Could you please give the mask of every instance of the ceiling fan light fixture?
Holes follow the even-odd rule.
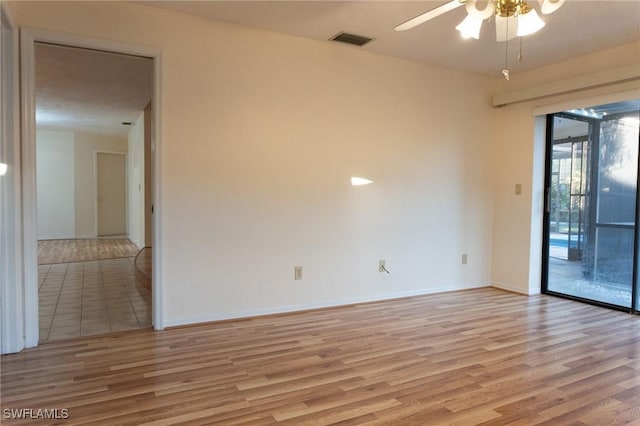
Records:
[[[527,5],[525,5],[527,9],[519,14],[517,18],[518,25],[517,26],[517,36],[525,36],[530,35],[538,31],[545,26],[545,22],[542,20],[534,9]]]
[[[493,0],[488,0],[486,5],[483,10],[479,10],[476,6],[476,0],[466,0],[465,5],[465,9],[468,15],[476,17],[483,20],[489,18],[495,14],[495,6]]]
[[[517,36],[518,30],[518,20],[515,16],[503,17],[498,15],[495,17],[496,39],[499,42],[504,42],[513,39]]]
[[[566,0],[538,0],[540,4],[542,14],[550,14],[554,12],[562,6]]]
[[[505,79],[509,80],[510,76],[508,65],[509,48],[508,41],[518,37],[528,36],[537,32],[546,25],[537,12],[529,3],[535,0],[485,0],[484,8],[480,9],[477,7],[480,0],[451,0],[436,8],[426,12],[399,25],[394,30],[399,31],[404,31],[412,28],[464,4],[467,15],[464,20],[455,27],[465,39],[472,38],[479,39],[482,21],[493,19],[495,23],[496,37],[497,42],[505,42],[505,66],[502,72]],[[564,4],[565,0],[538,0],[542,14],[552,13]],[[520,38],[520,52],[517,60],[522,61],[522,38]]]
[[[473,15],[467,15],[465,18],[456,28],[461,34],[464,39],[474,38],[475,39],[479,39],[480,31],[483,21],[484,20]]]
[[[525,0],[492,0],[495,4],[495,15],[505,18],[515,16],[519,10],[520,4]]]
[[[452,0],[436,8],[419,15],[395,27],[395,31],[405,31],[414,28],[414,27],[437,17],[445,13],[463,5],[465,2],[458,0]]]

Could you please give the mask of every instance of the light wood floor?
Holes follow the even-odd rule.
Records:
[[[577,425],[640,424],[640,317],[547,296],[526,297],[492,289],[479,289],[317,311],[172,329],[161,332],[146,330],[44,344],[37,348],[2,357],[2,408],[68,408],[70,418],[60,424],[194,424],[333,424],[492,425],[515,424]]]
[[[98,239],[78,239],[56,240],[42,240],[38,241],[38,264],[49,264],[111,259],[117,258],[134,257],[138,251],[137,247],[126,238],[100,238]]]

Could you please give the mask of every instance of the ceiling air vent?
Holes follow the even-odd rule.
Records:
[[[361,46],[373,40],[370,38],[361,36],[344,32],[341,32],[329,40],[341,42],[358,46]]]

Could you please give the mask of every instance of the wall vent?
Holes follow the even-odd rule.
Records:
[[[354,45],[358,46],[362,46],[368,42],[372,41],[372,38],[357,35],[344,32],[340,32],[340,33],[330,39],[331,40]]]

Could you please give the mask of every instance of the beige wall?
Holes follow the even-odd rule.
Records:
[[[115,41],[156,47],[162,50],[160,91],[162,96],[160,156],[160,233],[163,249],[159,267],[164,281],[166,325],[375,299],[492,284],[527,294],[539,290],[539,246],[542,205],[543,119],[533,117],[545,108],[627,96],[633,82],[491,109],[490,96],[639,62],[637,43],[526,73],[514,74],[508,83],[370,54],[360,50],[189,17],[132,4],[93,2],[63,4],[22,2],[15,6],[19,21],[25,25]],[[347,184],[351,174],[375,179],[374,185],[354,189]],[[391,275],[377,273],[377,260],[386,259]],[[304,266],[303,281],[292,281],[294,265]],[[524,186],[521,196],[513,194],[516,182]],[[461,266],[461,253],[469,254],[469,265]]]
[[[163,252],[158,266],[163,280],[167,325],[472,287],[490,284],[492,223],[491,134],[490,82],[484,78],[371,54],[352,48],[203,20],[133,4],[105,2],[18,3],[17,17],[23,25],[161,48],[160,199],[157,208]],[[348,184],[351,175],[369,177],[377,183],[356,189]],[[304,267],[303,281],[293,281],[293,268],[298,264]],[[385,259],[391,275],[378,273],[378,259]],[[461,253],[468,253],[469,265],[461,265]]]
[[[75,228],[76,238],[91,238],[97,236],[96,211],[95,156],[97,151],[107,152],[126,153],[128,149],[126,138],[92,134],[81,132],[74,132],[75,146]]]
[[[36,153],[37,201],[38,239],[60,239],[75,238],[75,202],[74,153],[75,145],[73,132],[61,131],[38,130],[36,134]]]
[[[495,93],[504,93],[559,81],[577,79],[589,74],[602,72],[630,65],[638,64],[640,60],[640,42],[621,46],[593,54],[581,56],[573,59],[526,72],[513,74],[508,82],[501,78],[496,80]],[[562,98],[558,97],[554,100],[537,100],[531,105],[544,105],[557,100],[578,99],[586,95],[577,93]],[[611,88],[603,88],[600,93],[610,93],[616,90]]]
[[[527,102],[523,102],[500,108],[495,118],[492,154],[494,199],[493,221],[492,280],[496,286],[527,294],[534,294],[540,292],[541,247],[543,198],[545,126],[544,114],[580,107],[592,106],[627,99],[640,99],[640,79]],[[520,74],[515,74],[509,83],[497,79],[495,93],[501,93],[533,87],[561,80],[571,81],[578,77],[640,63],[640,43],[635,43]],[[514,195],[515,183],[522,183],[522,196]]]
[[[127,153],[127,140],[123,138],[77,132],[50,130],[38,130],[37,135],[38,221],[39,239],[60,238],[92,238],[97,236],[96,213],[95,158],[96,151]]]
[[[533,115],[546,107],[591,102],[633,89],[633,82],[491,109],[489,96],[639,62],[637,43],[522,74],[514,74],[509,84],[367,53],[360,50],[188,17],[138,5],[106,3],[61,4],[24,2],[16,7],[20,21],[29,26],[157,47],[162,50],[161,171],[161,236],[164,248],[160,266],[166,289],[166,322],[172,324],[421,293],[493,283],[526,294],[539,288],[539,247],[542,194],[541,172],[543,151],[542,122]],[[377,181],[369,187],[353,188],[348,185],[350,175],[360,175]],[[392,274],[382,276],[377,272],[377,260],[385,259]],[[304,280],[292,281],[294,265],[304,266]],[[469,266],[460,265],[461,253],[469,254]],[[523,195],[514,195],[514,184],[523,184]]]

